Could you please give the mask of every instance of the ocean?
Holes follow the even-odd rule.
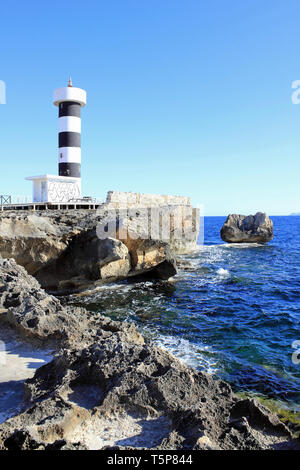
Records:
[[[134,322],[145,336],[189,365],[223,379],[230,383],[234,391],[242,395],[256,397],[288,419],[300,423],[300,366],[295,359],[297,355],[294,342],[298,341],[300,350],[300,216],[271,216],[274,223],[274,239],[266,245],[252,244],[225,245],[219,234],[226,217],[206,217],[204,223],[204,245],[199,247],[193,254],[181,257],[194,267],[188,271],[179,271],[178,275],[169,281],[145,282],[128,281],[102,287],[87,296],[70,299],[77,305],[83,305],[91,311],[97,311],[114,319]]]

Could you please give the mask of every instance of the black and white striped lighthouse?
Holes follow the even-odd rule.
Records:
[[[77,178],[81,178],[81,107],[86,106],[86,91],[82,89],[72,86],[72,81],[70,77],[68,87],[59,88],[54,91],[54,105],[58,106],[59,110],[59,133],[58,137],[59,157],[59,176]]]

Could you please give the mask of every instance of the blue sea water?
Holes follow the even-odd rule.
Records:
[[[190,365],[213,374],[231,383],[234,391],[241,391],[275,400],[291,410],[300,411],[300,364],[292,363],[293,341],[300,341],[300,217],[272,217],[274,224],[274,239],[266,245],[252,244],[225,245],[220,238],[220,229],[225,221],[225,217],[205,217],[204,245],[191,255],[182,257],[194,265],[192,271],[182,271],[170,281],[158,282],[126,282],[103,287],[80,300],[90,311],[98,311],[114,319],[134,321],[146,336]]]

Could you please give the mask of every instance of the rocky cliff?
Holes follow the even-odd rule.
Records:
[[[2,212],[0,218],[0,254],[6,258],[13,258],[31,274],[35,276],[45,289],[62,292],[81,289],[106,282],[116,281],[132,276],[148,275],[154,278],[167,279],[177,273],[175,255],[191,252],[196,246],[199,227],[199,212],[191,206],[188,198],[109,192],[106,203],[101,205],[97,210],[62,210]]]
[[[109,448],[184,449],[300,449],[299,440],[294,439],[288,429],[276,416],[254,400],[240,399],[234,395],[229,385],[206,374],[187,367],[167,352],[145,341],[133,325],[113,321],[98,314],[91,314],[84,310],[62,306],[58,300],[43,291],[36,280],[13,260],[0,260],[0,283],[1,289],[0,324],[7,325],[25,341],[51,342],[57,353],[51,362],[38,369],[32,379],[27,380],[24,386],[24,398],[22,411],[0,425],[0,448],[12,450],[27,449],[105,449]]]

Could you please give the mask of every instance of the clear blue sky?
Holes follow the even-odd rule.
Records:
[[[300,78],[300,0],[139,0],[28,2],[5,2],[1,3],[1,56],[0,79],[5,81],[7,89],[7,105],[0,105],[1,155],[0,194],[31,194],[31,182],[23,181],[26,176],[57,172],[57,110],[52,103],[53,89],[65,85],[71,73],[74,85],[87,89],[88,103],[82,113],[82,169],[84,194],[103,197],[110,188],[115,190],[190,195],[194,204],[205,203],[206,215],[223,215],[231,212],[250,213],[262,210],[274,215],[300,211],[300,107],[291,103],[291,82]]]

